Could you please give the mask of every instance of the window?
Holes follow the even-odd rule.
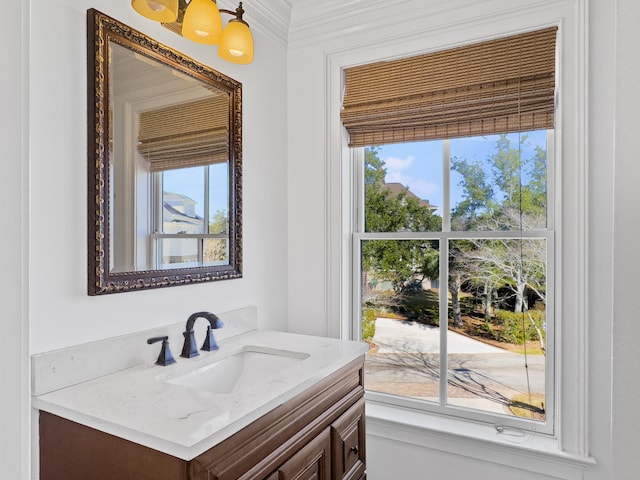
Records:
[[[355,256],[360,260],[357,282],[362,338],[371,343],[365,369],[367,391],[385,401],[395,401],[421,409],[441,411],[484,420],[507,424],[544,431],[550,429],[553,377],[548,343],[553,344],[553,310],[550,297],[554,236],[547,172],[553,164],[553,130],[535,131],[365,147],[360,166],[359,228],[354,237]]]
[[[150,235],[151,247],[149,251],[153,252],[156,268],[182,268],[186,267],[224,265],[228,264],[228,203],[229,199],[227,163],[217,163],[209,165],[160,171],[154,174],[154,212],[152,216],[154,220],[154,233]]]
[[[499,424],[554,433],[554,278],[555,222],[553,204],[555,85],[555,27],[415,57],[348,68],[345,72],[346,85],[341,116],[352,147],[358,149],[357,218],[354,239],[354,311],[361,337],[373,343],[367,361],[366,388],[377,400]]]

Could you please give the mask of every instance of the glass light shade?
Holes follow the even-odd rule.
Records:
[[[182,35],[187,38],[195,42],[211,45],[219,43],[222,30],[222,19],[218,8],[215,2],[211,0],[191,0],[185,12],[182,27]]]
[[[231,19],[222,34],[218,51],[219,56],[223,59],[230,62],[238,64],[247,64],[253,62],[254,50],[254,44],[252,34],[247,24],[241,20]]]
[[[178,0],[132,0],[131,5],[138,13],[147,18],[158,22],[171,23],[176,21],[178,14]]]

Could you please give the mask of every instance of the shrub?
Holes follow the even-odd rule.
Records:
[[[480,304],[481,306],[481,300],[476,297],[472,296],[460,295],[459,298],[459,304],[462,315],[470,315],[474,313],[477,309]]]
[[[527,341],[534,340],[539,340],[537,331],[532,324],[529,316],[531,317],[540,331],[546,337],[544,327],[546,318],[544,310],[532,310],[522,313],[510,312],[503,310],[496,310],[495,323],[502,326],[499,333],[496,331],[499,337],[498,340],[508,343],[517,344],[523,344]]]
[[[489,338],[495,338],[496,336],[493,325],[486,321],[477,326],[477,331],[478,335],[483,336]]]
[[[367,342],[371,342],[375,334],[375,321],[378,313],[375,309],[371,308],[364,308],[362,314],[362,341]]]

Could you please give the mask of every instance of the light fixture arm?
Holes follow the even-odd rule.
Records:
[[[235,11],[230,10],[226,9],[219,9],[220,12],[232,15],[236,16],[235,20],[243,23],[246,25],[248,25],[246,21],[243,20],[243,15],[245,12],[242,6],[242,2],[239,2],[239,6],[237,7]]]
[[[176,23],[178,23],[182,24],[184,19],[184,15],[187,7],[188,5],[186,1],[187,0],[179,0],[178,5],[178,15],[176,21]]]
[[[248,25],[246,21],[243,20],[243,15],[245,11],[242,6],[242,2],[239,2],[239,6],[237,7],[235,11],[227,9],[219,9],[219,12],[235,16],[236,20]],[[176,20],[177,23],[182,23],[183,21],[185,12],[188,6],[187,0],[179,0],[178,5],[178,16]]]

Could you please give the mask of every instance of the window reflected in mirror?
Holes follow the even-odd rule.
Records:
[[[156,197],[162,200],[154,204],[155,232],[151,236],[151,248],[155,253],[153,260],[155,260],[154,268],[174,268],[198,266],[224,265],[228,263],[228,204],[227,167],[226,162],[207,166],[168,170],[156,173],[155,184],[162,193]]]

